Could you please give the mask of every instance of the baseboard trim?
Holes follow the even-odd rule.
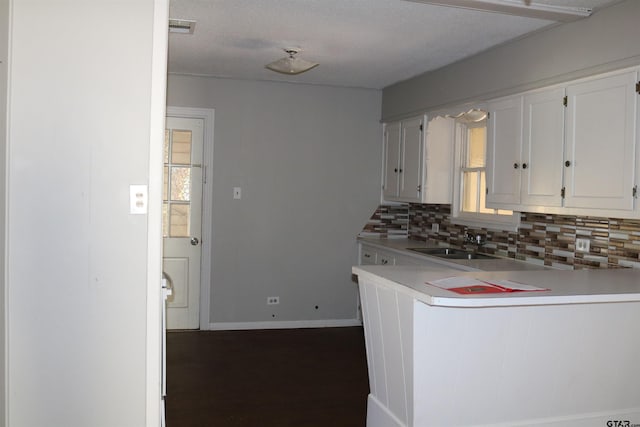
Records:
[[[209,324],[209,330],[243,330],[266,329],[289,329],[312,328],[337,327],[345,327],[362,326],[362,321],[357,319],[325,319],[323,320],[282,321],[236,322],[214,322]]]

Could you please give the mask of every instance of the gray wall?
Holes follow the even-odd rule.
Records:
[[[6,338],[5,303],[5,229],[5,223],[6,193],[5,189],[6,183],[6,150],[7,86],[7,66],[8,48],[9,4],[8,0],[1,0],[0,3],[0,427],[4,427],[6,414],[5,405],[5,386],[6,382],[5,367],[5,353],[6,349],[5,342]]]
[[[8,425],[15,427],[63,426],[68,427],[136,427],[145,426],[147,216],[129,214],[129,184],[147,183],[148,175],[153,1],[22,0],[12,2],[8,165],[7,307],[8,315]]]
[[[170,75],[168,83],[168,106],[215,108],[215,132],[213,176],[213,234],[211,300],[211,319],[212,323],[352,319],[356,318],[356,287],[351,281],[350,267],[357,261],[355,237],[378,205],[380,190],[381,126],[379,122],[381,95],[380,91]],[[231,189],[236,186],[242,187],[242,200],[233,200]],[[279,306],[266,306],[267,296],[280,296]]]
[[[590,18],[554,27],[497,47],[475,56],[443,68],[385,88],[383,92],[382,117],[386,120],[410,115],[437,107],[470,101],[486,99],[569,79],[629,65],[637,65],[640,61],[640,0],[627,0],[593,14]]]

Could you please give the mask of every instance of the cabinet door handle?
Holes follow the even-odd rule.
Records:
[[[398,173],[398,169],[396,168],[394,168],[394,172],[397,173]]]
[[[568,159],[566,162],[565,160],[565,165],[566,167],[570,167],[571,165],[571,163]]]
[[[514,163],[514,166],[513,164],[514,169],[518,169],[519,167],[518,163]]]
[[[404,171],[401,169],[399,169],[399,173],[402,173]]]
[[[523,163],[522,165],[522,169],[527,169],[528,166],[527,163]]]

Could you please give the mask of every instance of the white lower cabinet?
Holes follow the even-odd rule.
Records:
[[[423,256],[415,256],[405,255],[398,251],[387,250],[365,243],[359,243],[359,249],[360,253],[359,258],[359,265],[407,265],[428,266],[438,270],[452,268],[449,266],[443,267],[443,263],[434,262],[427,259]]]
[[[360,250],[359,265],[373,265],[377,264],[377,252],[372,248],[367,246],[361,245]]]
[[[396,258],[392,253],[378,250],[377,253],[377,264],[382,265],[396,265]]]

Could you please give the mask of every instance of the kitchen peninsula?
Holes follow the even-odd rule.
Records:
[[[364,323],[370,384],[367,427],[490,426],[542,425],[549,426],[605,426],[609,420],[627,420],[631,426],[640,422],[640,271],[629,269],[565,271],[552,270],[487,272],[434,269],[418,266],[356,266],[352,272],[358,276]],[[434,285],[449,277],[492,283],[505,280],[547,290],[460,294]]]

